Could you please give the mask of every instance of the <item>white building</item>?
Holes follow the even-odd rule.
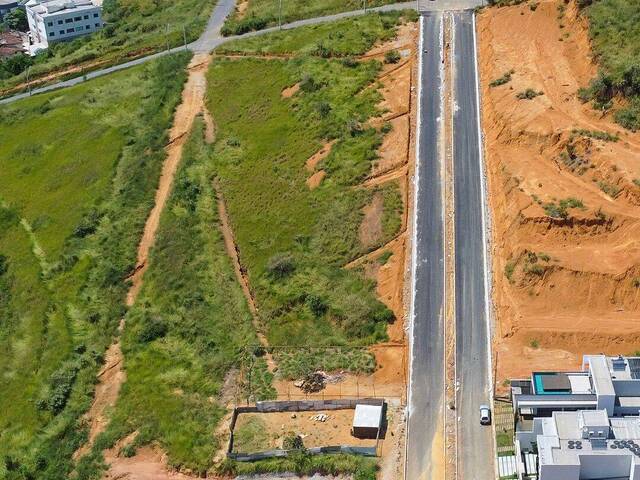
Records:
[[[514,409],[519,416],[527,418],[550,416],[553,411],[600,410],[606,410],[609,416],[639,415],[640,409],[640,357],[609,357],[602,355],[584,355],[582,371],[570,372],[533,372],[530,379],[511,380],[511,391]]]
[[[31,36],[31,40],[34,45],[33,51],[47,47],[51,43],[68,40],[84,35],[92,33],[102,28],[103,24],[101,14],[101,7],[90,0],[29,0],[25,5]]]
[[[536,477],[540,480],[640,480],[640,417],[609,418],[606,410],[589,410],[587,411],[556,411],[550,417],[534,418],[531,431],[517,431],[515,443],[518,477],[523,478]],[[537,471],[528,471],[530,467],[524,459],[532,453],[537,455]]]

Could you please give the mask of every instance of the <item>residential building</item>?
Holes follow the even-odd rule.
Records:
[[[579,411],[555,411],[550,417],[534,418],[531,430],[516,432],[515,444],[518,478],[522,479],[533,477],[542,480],[640,480],[640,417],[626,417],[610,418],[606,410],[581,410]],[[530,454],[537,455],[537,464],[532,472],[532,463],[525,460]]]
[[[32,44],[36,47],[32,50],[48,47],[50,43],[69,40],[84,35],[92,33],[102,28],[103,24],[101,13],[101,7],[90,0],[29,0],[25,5],[28,19]]]
[[[582,369],[574,372],[533,372],[530,379],[511,381],[511,393],[515,412],[520,418],[547,417],[556,411],[605,410],[610,417],[638,415],[640,411],[640,357],[609,357],[602,355],[584,355]]]
[[[530,379],[511,380],[511,390],[515,419],[515,454],[518,477],[542,480],[640,480],[640,357],[584,355],[580,371],[556,372],[532,372]]]
[[[18,0],[0,0],[0,21],[2,20],[4,16],[12,10],[18,8],[19,4]]]

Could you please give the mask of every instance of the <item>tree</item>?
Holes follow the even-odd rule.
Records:
[[[5,15],[4,21],[11,29],[23,31],[27,31],[29,28],[27,19],[26,12],[23,8],[18,8],[11,11]]]

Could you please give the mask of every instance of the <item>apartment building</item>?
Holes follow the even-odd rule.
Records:
[[[29,0],[25,5],[30,31],[31,41],[36,49],[47,48],[51,43],[69,40],[84,35],[92,33],[102,28],[103,24],[101,13],[101,7],[89,0]]]

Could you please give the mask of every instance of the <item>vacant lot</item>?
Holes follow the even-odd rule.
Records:
[[[314,0],[310,1],[302,0],[238,0],[235,13],[226,21],[223,30],[223,35],[231,35],[244,33],[254,30],[258,30],[278,24],[279,20],[283,23],[287,23],[297,20],[341,12],[362,9],[366,4],[367,8],[395,3],[399,0]]]
[[[216,59],[209,73],[209,107],[219,127],[214,154],[215,167],[226,199],[241,258],[257,299],[260,317],[271,345],[321,345],[369,344],[386,338],[386,327],[394,314],[375,298],[375,284],[360,272],[342,268],[349,262],[389,241],[399,232],[402,201],[397,184],[390,183],[376,189],[357,188],[370,174],[385,132],[369,126],[366,121],[382,113],[377,104],[382,100],[374,82],[381,67],[380,62],[334,59],[330,49],[324,56],[295,56],[289,60],[268,58]],[[399,15],[381,17],[376,15],[369,20],[386,26],[377,37],[386,38],[401,19]],[[288,51],[308,46],[307,30],[301,29],[295,37],[286,38]],[[261,51],[271,41],[264,38],[263,43],[236,44],[233,49]],[[348,38],[356,24],[344,25],[331,33],[338,38]],[[358,49],[366,50],[374,44],[376,36],[371,36]],[[330,142],[331,146],[319,159],[313,156]],[[312,185],[307,181],[322,171],[320,182]],[[373,235],[363,243],[361,233],[363,223],[365,232]],[[286,93],[294,85],[295,94]]]
[[[185,55],[166,59],[80,86],[26,100],[4,108],[0,114],[0,168],[3,173],[0,188],[0,349],[3,360],[0,366],[0,459],[1,478],[59,478],[71,471],[70,456],[86,435],[76,422],[91,402],[95,375],[123,310],[125,286],[123,280],[133,267],[137,242],[146,214],[151,205],[162,159],[165,136],[184,78]]]
[[[623,353],[636,351],[640,335],[638,323],[640,262],[640,189],[635,179],[640,178],[640,139],[582,101],[577,92],[596,76],[598,67],[590,61],[589,23],[579,13],[576,2],[543,1],[533,11],[527,4],[484,11],[479,17],[480,61],[483,90],[483,124],[486,134],[487,162],[494,226],[494,289],[499,323],[496,329],[498,384],[506,378],[527,374],[534,369],[579,367],[582,354],[592,352]],[[517,98],[517,94],[528,89],[544,93],[530,100]],[[594,7],[611,2],[595,2]]]
[[[103,30],[95,34],[79,38],[73,41],[56,44],[46,51],[36,56],[29,72],[29,79],[44,76],[53,71],[73,67],[76,75],[81,73],[80,67],[84,65],[84,71],[100,66],[122,62],[135,57],[155,52],[171,46],[181,45],[185,33],[189,42],[198,38],[205,26],[215,1],[201,0],[155,0],[103,0],[103,17],[107,24]],[[0,77],[0,94],[25,81],[27,76],[26,70],[20,75]]]

